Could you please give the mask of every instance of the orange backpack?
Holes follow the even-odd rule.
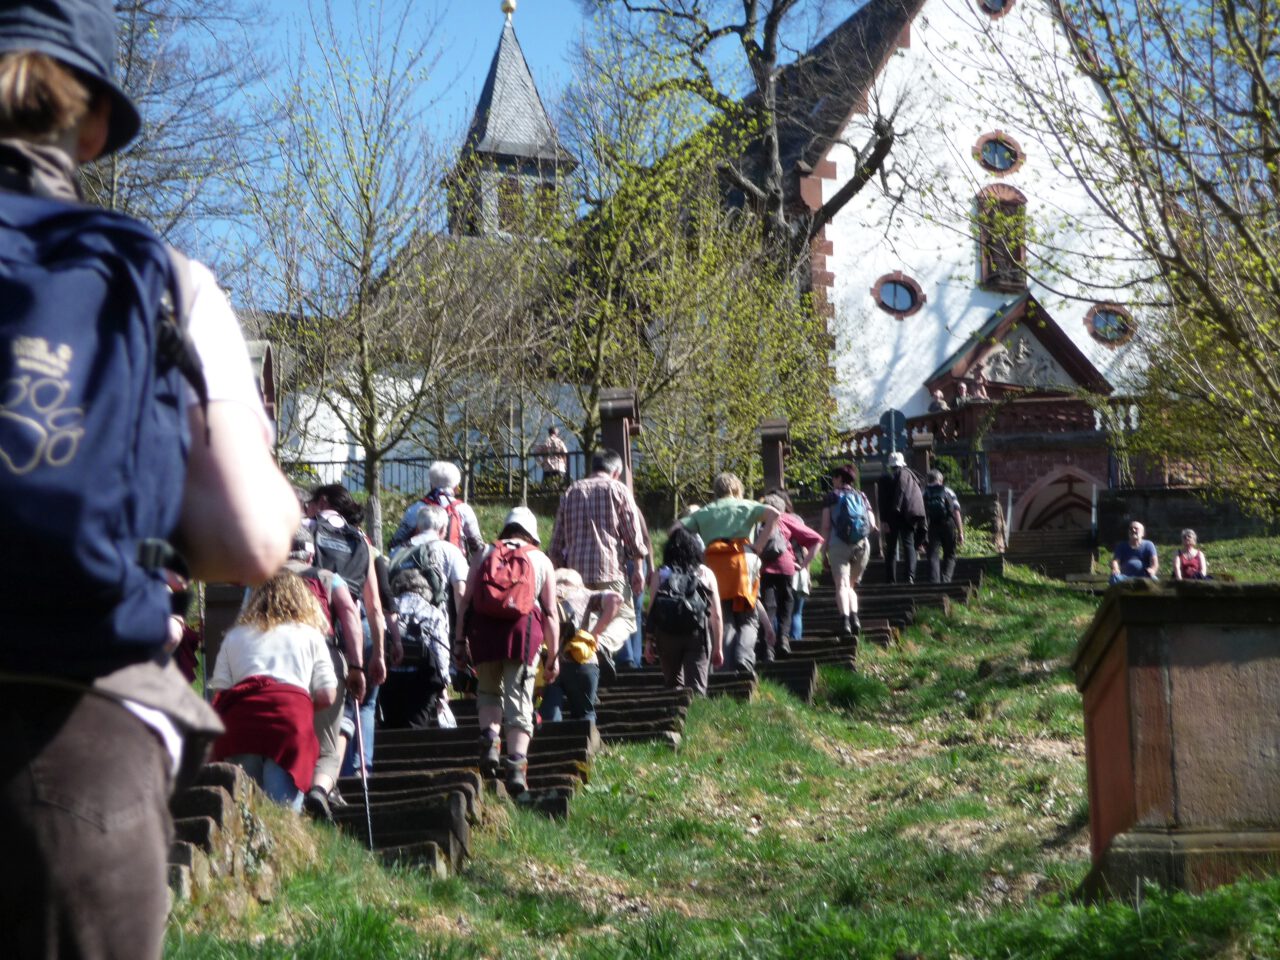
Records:
[[[496,541],[488,557],[484,560],[472,605],[479,613],[499,619],[516,620],[532,612],[537,607],[537,580],[535,568],[528,553],[535,548],[528,544],[517,545],[503,541]]]

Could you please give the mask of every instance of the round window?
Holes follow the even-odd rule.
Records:
[[[981,136],[973,148],[973,156],[983,168],[999,175],[1011,173],[1020,167],[1025,157],[1018,143],[1010,136],[1000,131],[996,131]]]
[[[918,311],[925,302],[926,298],[919,284],[914,280],[899,271],[880,278],[872,288],[871,293],[879,308],[901,319]]]
[[[1086,325],[1091,335],[1098,341],[1113,346],[1125,343],[1133,336],[1136,328],[1132,316],[1124,308],[1114,304],[1099,304],[1092,308],[1086,318]]]
[[[1015,151],[1006,143],[1000,140],[991,140],[984,145],[981,156],[984,164],[992,169],[1003,172],[1008,170],[1015,164],[1017,157]]]
[[[916,305],[916,297],[914,291],[904,283],[893,281],[883,284],[880,293],[880,304],[889,310],[897,312],[906,312]]]

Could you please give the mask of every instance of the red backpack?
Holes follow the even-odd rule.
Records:
[[[451,499],[447,504],[442,504],[430,494],[421,498],[421,503],[441,506],[446,510],[448,517],[446,532],[442,538],[456,547],[463,548],[463,539],[462,532],[463,526],[460,508],[463,501],[456,499]]]
[[[533,546],[528,544],[516,545],[502,541],[496,541],[488,557],[484,560],[472,605],[481,614],[500,619],[516,620],[534,611],[537,605],[537,580],[535,568],[529,556]]]

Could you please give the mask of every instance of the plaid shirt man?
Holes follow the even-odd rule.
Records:
[[[569,567],[579,572],[585,583],[596,584],[627,579],[626,563],[629,558],[642,558],[648,553],[643,536],[643,520],[629,488],[623,483],[603,473],[597,473],[573,484],[564,494],[557,515],[549,555],[557,567]]]

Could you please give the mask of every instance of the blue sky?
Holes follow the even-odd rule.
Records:
[[[500,0],[411,0],[413,7],[427,17],[440,18],[436,38],[442,50],[433,88],[449,87],[438,110],[439,136],[460,133],[471,116],[504,23]],[[569,58],[574,43],[588,21],[579,0],[519,0],[513,24],[543,99],[550,111],[571,75]],[[300,34],[299,26],[307,16],[308,0],[274,0],[271,13],[279,19],[281,43]],[[357,8],[358,3],[373,5],[378,0],[333,0],[335,14],[340,18]],[[389,0],[392,8],[396,8],[396,0]],[[322,0],[312,0],[318,7]]]

